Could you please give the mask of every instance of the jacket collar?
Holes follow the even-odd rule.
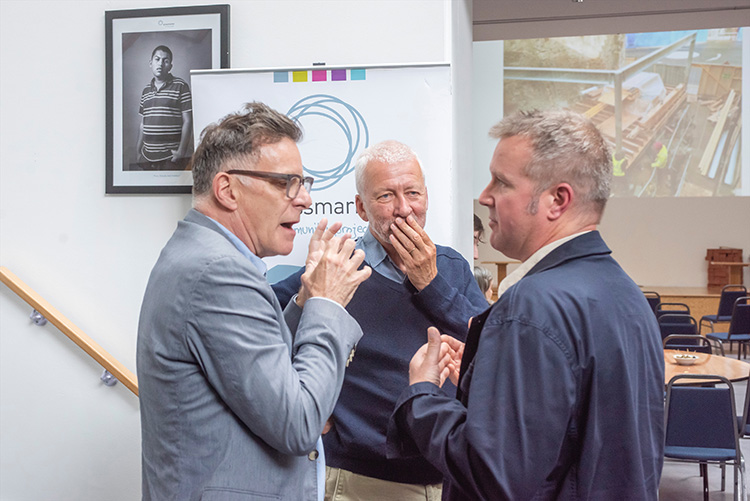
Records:
[[[553,268],[571,260],[578,259],[595,255],[604,255],[611,254],[611,251],[601,237],[600,233],[596,229],[573,239],[563,244],[551,252],[546,256],[529,271],[526,276],[530,276],[537,273]]]

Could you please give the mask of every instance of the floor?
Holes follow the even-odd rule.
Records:
[[[659,500],[664,501],[680,501],[703,500],[703,484],[699,472],[699,466],[695,463],[687,463],[665,460],[659,491]],[[726,484],[725,491],[721,492],[721,471],[718,465],[708,465],[710,499],[720,501],[733,499],[733,469],[730,465],[726,471]],[[736,404],[738,408],[737,412],[741,414],[744,405],[747,381],[734,383],[734,387]],[[740,439],[741,448],[746,464],[750,457],[750,438]],[[726,354],[727,356],[736,357],[736,352]],[[745,480],[746,488],[750,488],[750,481]]]

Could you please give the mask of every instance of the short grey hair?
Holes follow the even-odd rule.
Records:
[[[364,189],[364,174],[368,165],[373,161],[377,161],[388,164],[394,164],[414,160],[418,163],[423,180],[425,179],[425,174],[418,156],[410,147],[405,144],[395,140],[385,140],[369,147],[362,151],[355,162],[355,181],[357,193],[361,195]]]
[[[483,294],[487,292],[491,286],[493,279],[493,277],[489,270],[483,267],[475,266],[473,271],[474,277],[480,289]]]
[[[227,115],[218,122],[207,126],[201,134],[200,142],[191,160],[191,166],[193,177],[193,192],[194,202],[209,192],[216,174],[229,168],[233,160],[243,157],[257,158],[261,147],[268,144],[274,144],[287,137],[297,143],[302,137],[302,130],[292,119],[259,102],[252,102],[246,104],[240,112]]]
[[[521,136],[529,139],[533,150],[531,159],[524,169],[524,174],[536,183],[536,196],[553,185],[563,182],[571,185],[583,207],[588,206],[598,215],[602,214],[610,193],[610,184],[612,176],[612,163],[610,150],[606,142],[593,122],[581,114],[566,110],[550,110],[544,111],[535,110],[531,111],[521,111],[504,118],[490,130],[490,136],[496,139],[501,139],[513,136]]]

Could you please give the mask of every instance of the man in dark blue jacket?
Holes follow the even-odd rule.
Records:
[[[663,405],[664,363],[659,330],[642,292],[616,263],[596,229],[609,196],[609,182],[612,174],[611,155],[598,130],[588,119],[568,111],[521,113],[505,118],[490,131],[499,140],[490,165],[492,179],[478,201],[489,209],[492,247],[523,263],[499,285],[499,299],[489,310],[473,320],[465,345],[443,335],[443,343],[456,351],[452,360],[440,356],[441,340],[436,329],[430,329],[428,343],[414,355],[409,369],[411,386],[402,393],[387,431],[390,456],[400,457],[419,452],[444,474],[444,500],[556,499],[621,499],[656,500],[663,461]],[[444,377],[458,378],[457,400],[438,393]]]
[[[428,200],[424,176],[418,158],[409,147],[396,141],[384,141],[365,150],[356,161],[355,174],[358,195],[355,199],[358,215],[370,224],[368,230],[355,247],[364,250],[366,263],[374,270],[371,277],[361,285],[346,309],[361,325],[364,335],[346,372],[344,385],[331,419],[332,429],[323,436],[327,468],[326,499],[333,501],[360,499],[392,499],[402,501],[438,501],[441,495],[442,474],[424,458],[388,459],[386,455],[386,431],[389,418],[399,395],[409,384],[406,368],[412,355],[423,343],[427,327],[434,326],[463,340],[469,319],[485,310],[488,306],[465,259],[453,249],[433,244],[424,229]],[[281,303],[285,304],[299,288],[301,272],[273,286]],[[437,390],[451,398],[455,396],[455,387]]]

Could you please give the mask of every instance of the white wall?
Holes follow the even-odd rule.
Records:
[[[105,88],[104,11],[153,7],[157,4],[144,1],[1,1],[0,8],[0,264],[11,270],[134,372],[137,319],[146,280],[160,250],[190,206],[189,195],[105,195]],[[137,398],[121,385],[107,388],[97,380],[102,369],[51,325],[36,327],[27,319],[31,309],[5,286],[0,291],[0,500],[131,500],[140,498],[140,430]],[[231,2],[231,67],[301,66],[320,61],[341,65],[450,61],[456,54],[470,52],[471,4],[467,1],[255,1]],[[470,200],[470,175],[463,174],[465,186],[455,197]],[[163,1],[158,6],[206,4],[202,1]],[[468,80],[457,79],[455,92],[462,95]]]

